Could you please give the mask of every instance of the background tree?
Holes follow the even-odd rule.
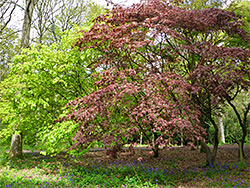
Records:
[[[24,18],[22,30],[21,47],[22,48],[28,48],[30,44],[30,33],[32,17],[35,3],[35,0],[26,0],[26,4],[25,9]],[[22,134],[18,131],[18,124],[16,124],[13,128],[13,132],[9,154],[11,158],[13,158],[20,157],[22,154]],[[17,118],[19,118],[19,121],[23,121],[20,119],[24,118],[19,114],[16,114]],[[21,91],[17,91],[17,93],[15,94],[17,94]]]
[[[25,0],[25,8],[21,9],[24,11],[24,17],[22,31],[21,43],[20,47],[23,49],[25,48],[29,48],[31,43],[30,37],[30,33],[32,28],[36,28],[39,34],[38,39],[38,43],[47,43],[52,44],[53,38],[49,36],[56,37],[61,40],[62,35],[60,32],[63,30],[71,28],[74,24],[87,22],[85,21],[91,18],[87,16],[91,8],[87,8],[87,3],[80,1],[46,1],[40,0],[36,1],[32,0]],[[20,131],[27,133],[28,130],[22,129],[23,124],[28,122],[21,122],[27,117],[24,117],[26,112],[28,114],[27,110],[31,110],[29,114],[32,114],[32,109],[26,108],[28,109],[23,108],[22,110],[18,111],[19,106],[14,101],[13,109],[9,111],[11,115],[8,120],[2,122],[5,122],[4,126],[11,127],[14,129],[13,133],[12,145],[10,151],[10,157],[16,157],[21,156],[22,150],[22,143]],[[1,11],[5,13],[2,15],[1,20],[2,18],[9,22],[14,15],[15,7],[22,7],[18,1],[8,1],[1,4]],[[11,92],[13,99],[8,98],[3,98],[2,103],[6,103],[1,107],[8,109],[9,102],[18,100],[18,98],[25,90],[23,83],[16,81],[14,85],[16,89],[11,88],[17,92],[15,93]],[[100,13],[103,9],[92,3],[91,6],[95,6],[97,8],[95,13],[91,13],[91,16],[95,15]],[[54,25],[58,29],[55,33],[55,30],[50,30]],[[11,43],[6,43],[7,39],[6,38],[5,45],[11,46]],[[18,46],[18,39],[13,44]],[[3,28],[7,30],[6,25],[3,25],[2,29]],[[38,130],[35,125],[33,130]],[[18,88],[24,91],[17,91]],[[5,130],[2,134],[7,134]],[[85,15],[88,18],[83,19]],[[32,36],[37,38],[36,34]],[[11,61],[14,56],[10,57]],[[14,126],[13,121],[17,124]],[[64,25],[60,24],[60,20]],[[55,21],[50,23],[50,20]],[[10,123],[9,126],[5,123]],[[9,136],[10,131],[7,131]],[[1,93],[4,94],[6,90]],[[37,17],[40,19],[35,19]],[[17,32],[19,30],[14,30]],[[31,135],[33,133],[31,130]],[[20,60],[20,62],[24,62]],[[15,79],[14,77],[11,78]],[[13,98],[17,97],[16,99]]]
[[[215,8],[219,8],[221,9],[226,7],[228,2],[230,1],[227,0],[183,0],[185,1],[181,1],[177,2],[179,1],[176,2],[179,3],[186,8],[197,9],[202,9]]]
[[[59,42],[61,38],[62,31],[70,30],[74,25],[82,26],[100,14],[103,13],[104,9],[103,7],[96,4],[91,1],[67,0],[59,1],[53,0],[55,1],[47,1],[39,0],[36,5],[34,15],[35,13],[35,18],[33,24],[33,28],[35,29],[36,33],[33,41],[41,44],[45,44],[49,45],[55,42]]]
[[[242,1],[235,1],[238,3],[231,3],[227,10],[232,11],[234,11],[239,18],[240,20],[244,22],[244,26],[243,24],[242,26],[247,33],[250,34],[249,27],[250,20],[249,13],[248,11],[250,6],[248,1],[240,0]],[[236,35],[233,35],[227,40],[226,45],[230,46],[245,47],[249,49],[249,42],[246,40],[241,40],[243,39]],[[235,2],[234,0],[233,2]]]
[[[4,1],[0,3],[0,24],[1,22],[0,27],[0,33],[1,35],[4,31],[4,30],[8,25],[11,21],[12,20],[15,9],[16,9],[18,0],[14,1],[10,1],[12,0],[8,1]]]
[[[12,62],[12,60],[13,56],[17,54],[20,51],[18,45],[16,44],[18,39],[18,36],[13,29],[6,27],[0,36],[0,81],[3,81],[7,76],[9,72],[9,68],[10,69],[8,64]]]
[[[223,121],[225,125],[226,129],[226,142],[229,143],[238,143],[234,140],[236,139],[237,140],[241,137],[242,133],[242,130],[236,115],[232,108],[230,106],[226,106],[224,109],[224,114]],[[247,109],[248,100],[249,96],[249,92],[244,92],[237,96],[237,97],[233,103],[234,103],[235,108],[239,111],[241,115],[244,114],[244,109]],[[248,143],[250,139],[249,128],[249,118],[247,118],[247,136],[246,140]]]
[[[30,49],[23,50],[22,54],[15,57],[9,77],[1,83],[1,114],[6,127],[0,132],[7,142],[10,135],[12,127],[18,124],[16,131],[22,132],[25,144],[34,145],[38,144],[43,140],[47,140],[43,144],[45,149],[64,149],[57,147],[64,144],[68,147],[69,136],[75,130],[68,124],[61,124],[56,125],[55,121],[63,111],[63,108],[69,100],[75,99],[76,97],[88,94],[93,90],[91,78],[90,79],[91,70],[87,69],[86,65],[91,59],[94,54],[92,50],[81,52],[76,47],[72,49],[72,45],[78,36],[75,28],[74,30],[65,32],[62,36],[62,42],[54,44],[50,46],[37,46]],[[22,118],[21,120],[18,118],[19,114]],[[45,139],[49,137],[51,139]],[[56,139],[56,142],[52,142]]]
[[[0,67],[0,81],[2,81],[7,75],[9,71],[8,63],[10,63],[12,58],[17,51],[17,45],[15,44],[17,41],[18,36],[17,35],[16,31],[11,27],[11,20],[12,22],[14,15],[15,17],[14,12],[18,6],[18,2],[17,0],[15,1],[4,1],[0,3]]]

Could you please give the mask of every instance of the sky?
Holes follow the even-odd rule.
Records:
[[[130,6],[131,5],[135,3],[139,3],[141,1],[139,0],[113,0],[114,3],[123,4]],[[107,3],[106,4],[105,0],[92,0],[98,4],[102,5],[106,5]]]
[[[135,3],[139,3],[141,1],[139,0],[111,0],[115,3],[122,4],[129,6]],[[23,19],[23,14],[22,14],[23,12],[17,8],[16,18],[20,18],[18,20],[14,20],[18,22]],[[103,5],[107,5],[107,2],[104,0],[91,0],[98,4]],[[24,0],[22,0],[18,1],[22,4],[24,4]]]

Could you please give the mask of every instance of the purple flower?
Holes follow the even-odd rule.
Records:
[[[210,164],[209,166],[213,168],[214,168],[214,165]]]

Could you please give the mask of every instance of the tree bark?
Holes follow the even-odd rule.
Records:
[[[35,2],[35,0],[26,0],[26,6],[25,11],[23,24],[22,31],[21,48],[27,48],[29,47],[30,37],[30,33],[32,18]]]
[[[22,156],[22,139],[21,134],[13,134],[12,137],[11,146],[9,154],[10,158],[18,158]]]
[[[141,131],[140,138],[140,143],[142,146],[143,143],[143,139],[142,141],[143,137],[143,133]]]
[[[156,144],[153,149],[153,153],[154,153],[153,157],[156,158],[160,157],[159,156],[159,144]]]
[[[243,162],[244,154],[244,142],[240,141],[239,142],[239,151],[238,155],[239,155],[240,162]]]
[[[241,140],[237,142],[238,144],[239,149],[238,150],[238,158],[239,158],[241,162],[243,162],[243,158],[245,158],[244,145],[245,139],[247,135],[247,128],[245,123],[242,128],[242,136]]]
[[[219,141],[219,131],[218,127],[214,121],[210,118],[211,121],[215,130],[213,137],[214,137],[213,149],[212,152],[208,146],[207,146],[205,142],[201,141],[201,147],[204,148],[204,149],[206,153],[206,160],[207,166],[211,166],[214,167],[215,165],[215,161],[218,149]]]
[[[35,0],[26,0],[26,6],[24,15],[24,19],[23,24],[22,31],[21,48],[27,48],[29,47],[30,35],[31,24],[33,12],[34,8]],[[22,156],[22,134],[15,134],[15,133],[18,128],[18,124],[15,128],[14,126],[14,134],[12,135],[12,139],[9,156],[11,157],[9,158],[17,158],[21,156]],[[20,118],[21,120],[21,117]]]
[[[224,126],[222,116],[220,116],[219,119],[218,123],[219,127],[219,131],[220,139],[222,142],[223,143],[225,143],[225,137],[224,130]]]
[[[157,137],[158,139],[157,133],[153,133],[152,137],[153,136],[152,142],[153,146],[153,150],[152,148],[154,155],[153,156],[154,158],[158,158],[159,156],[159,143],[157,143]]]
[[[243,120],[241,117],[239,112],[234,104],[229,100],[227,100],[229,104],[233,109],[236,115],[238,120],[241,127],[242,132],[242,136],[240,140],[238,142],[236,138],[235,139],[235,140],[237,143],[239,147],[238,152],[238,158],[239,158],[241,162],[243,162],[243,158],[245,157],[244,149],[244,145],[245,139],[247,135],[247,122],[248,114],[250,110],[250,103],[247,104],[245,109],[242,111],[244,112],[243,115]]]
[[[205,150],[206,156],[206,164],[207,166],[211,166],[214,167],[215,165],[215,160],[217,152],[217,148],[214,147],[213,152],[211,152],[210,148],[207,146],[205,142],[201,141],[201,147]]]

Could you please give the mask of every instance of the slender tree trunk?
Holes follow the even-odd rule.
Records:
[[[23,24],[22,31],[21,48],[27,48],[29,47],[30,35],[31,24],[33,12],[34,8],[35,0],[26,0],[26,6],[24,15],[24,19]],[[18,125],[14,128],[13,132],[11,145],[9,154],[10,158],[16,158],[22,156],[22,134],[16,134],[18,127]],[[21,117],[20,118],[21,120]]]
[[[240,153],[238,153],[240,161],[243,162],[244,154],[244,143],[241,141],[239,141],[239,151],[238,152]]]
[[[157,133],[153,133],[153,138],[152,142],[154,147],[153,148],[153,153],[154,153],[153,157],[156,158],[159,156],[159,143],[157,143],[157,137],[158,139]]]
[[[182,148],[184,144],[184,139],[183,130],[181,130],[180,137],[181,141],[180,142]]]
[[[224,130],[224,126],[222,116],[220,116],[219,119],[218,123],[219,127],[219,131],[220,139],[222,142],[223,143],[225,143],[225,137]]]
[[[143,142],[143,133],[141,131],[140,138],[140,143],[142,146]]]
[[[238,141],[238,148],[239,146],[238,151],[238,157],[242,163],[244,158],[245,158],[244,145],[245,139],[247,134],[247,130],[246,126],[243,126],[242,129],[242,137],[240,141]]]
[[[154,154],[153,157],[155,158],[159,157],[159,144],[156,144],[153,149]]]
[[[237,117],[241,127],[242,131],[242,136],[240,140],[241,141],[237,141],[235,137],[235,140],[237,143],[239,147],[238,152],[238,156],[241,162],[243,162],[243,158],[245,157],[244,149],[244,145],[245,139],[247,135],[247,122],[248,114],[250,110],[250,103],[247,104],[245,110],[244,108],[243,119],[241,118],[243,117],[241,117],[239,112],[234,104],[229,100],[227,100],[229,104],[233,109]]]

